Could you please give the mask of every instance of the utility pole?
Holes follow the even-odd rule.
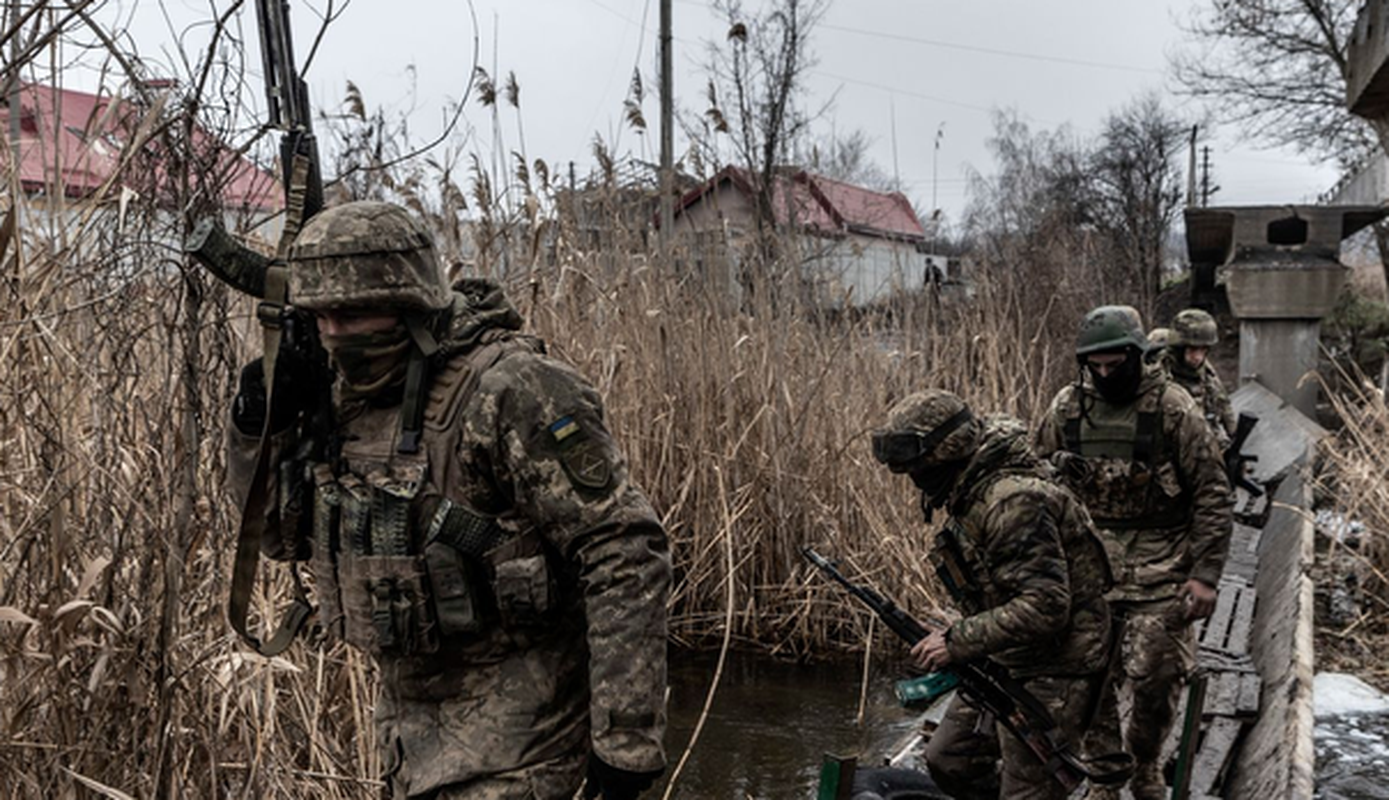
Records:
[[[672,65],[672,0],[661,0],[660,9],[660,126],[660,167],[659,186],[660,240],[663,257],[670,258],[673,240],[673,196],[674,187],[673,164],[673,88]]]
[[[1204,207],[1208,206],[1210,197],[1220,190],[1220,186],[1211,184],[1211,164],[1210,160],[1211,148],[1205,145],[1202,149],[1201,206]]]
[[[1190,208],[1196,206],[1196,178],[1197,160],[1196,156],[1197,146],[1198,126],[1192,125],[1189,143],[1188,183],[1186,195],[1186,206]]]

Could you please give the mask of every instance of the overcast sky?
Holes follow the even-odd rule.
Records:
[[[1069,125],[1078,136],[1093,136],[1105,115],[1147,89],[1158,89],[1178,110],[1195,117],[1203,110],[1173,93],[1168,56],[1186,45],[1179,25],[1200,3],[1195,0],[1066,0],[1060,3],[1031,0],[834,0],[811,40],[818,62],[808,79],[808,105],[832,104],[818,125],[820,135],[862,129],[873,139],[872,157],[889,175],[895,170],[917,208],[930,210],[934,188],[947,219],[957,220],[965,204],[966,178],[972,168],[988,175],[993,165],[985,143],[992,130],[991,109],[1014,109],[1036,129]],[[658,0],[474,0],[478,31],[463,0],[352,0],[326,35],[307,76],[314,105],[337,105],[349,79],[361,87],[368,105],[410,115],[412,132],[422,138],[440,130],[445,109],[464,95],[478,38],[481,65],[500,76],[514,71],[521,86],[521,115],[528,155],[559,167],[574,160],[581,175],[591,166],[590,146],[596,132],[621,150],[654,160],[658,151],[656,83]],[[1290,153],[1252,149],[1234,130],[1220,130],[1211,141],[1219,204],[1309,202],[1334,182],[1337,171]],[[704,108],[706,41],[723,38],[726,26],[705,0],[674,0],[676,96],[680,107],[696,113]],[[105,7],[106,18],[127,20],[141,53],[155,67],[172,52],[170,31],[211,15],[205,1],[128,2]],[[649,82],[645,113],[652,129],[643,136],[623,127],[622,101],[637,66]],[[315,31],[319,2],[292,4],[298,56],[304,59]],[[486,152],[493,140],[487,115],[470,98],[463,125],[473,128],[471,144]],[[517,149],[516,119],[508,108],[503,120],[506,149]],[[254,15],[248,7],[241,25],[254,39]],[[938,164],[933,164],[933,139],[943,125]]]

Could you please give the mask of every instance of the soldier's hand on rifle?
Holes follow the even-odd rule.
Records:
[[[1185,605],[1184,618],[1188,621],[1203,619],[1210,616],[1213,612],[1218,594],[1217,589],[1196,578],[1192,578],[1187,580],[1179,593],[1179,598]]]
[[[937,671],[950,665],[953,660],[948,648],[946,631],[938,629],[932,632],[925,638],[912,647],[911,652],[915,662],[919,667],[932,672]]]
[[[232,421],[242,434],[249,436],[259,436],[264,429],[266,414],[266,389],[263,358],[257,358],[246,365],[241,372],[238,391],[232,406]],[[274,411],[270,434],[281,432],[294,423],[306,400],[298,384],[303,381],[296,380],[296,374],[302,374],[302,365],[287,347],[281,350],[277,370],[278,377],[273,398]]]

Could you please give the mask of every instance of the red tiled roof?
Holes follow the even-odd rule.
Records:
[[[897,192],[885,193],[834,180],[801,170],[791,175],[779,176],[773,190],[773,209],[778,224],[785,225],[794,220],[797,227],[825,235],[841,235],[849,231],[888,238],[926,239],[926,232],[906,197]],[[704,184],[687,193],[677,204],[676,213],[682,211],[727,181],[749,198],[753,193],[753,182],[743,169],[727,166]]]
[[[67,198],[86,198],[101,189],[119,170],[121,153],[141,122],[141,111],[133,102],[112,97],[27,83],[21,87],[21,124],[19,178],[26,191],[37,192],[59,182]],[[222,204],[228,208],[276,211],[283,205],[282,192],[275,177],[241,157],[202,128],[194,128],[195,147],[216,159],[215,173],[226,176],[220,190]],[[164,182],[157,139],[146,146],[142,155],[152,162],[156,191]],[[8,130],[11,108],[0,106],[0,131]],[[8,167],[12,150],[0,147],[0,163]]]

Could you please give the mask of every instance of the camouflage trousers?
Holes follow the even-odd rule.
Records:
[[[943,791],[960,800],[1064,800],[1069,794],[1052,776],[1028,747],[997,723],[981,728],[982,714],[957,695],[951,702],[942,721],[927,745],[926,760],[931,777]],[[1100,684],[1099,676],[1077,677],[1038,676],[1027,680],[1025,685],[1048,709],[1056,720],[1058,741],[1075,745],[1080,741]],[[1001,756],[1001,773],[997,764]]]
[[[570,800],[576,796],[582,784],[588,753],[568,755],[515,770],[477,778],[463,783],[451,784],[423,794],[410,795],[393,782],[387,785],[385,800]]]
[[[1129,785],[1136,797],[1161,796],[1163,787],[1136,785],[1143,775],[1149,784],[1161,775],[1161,750],[1172,728],[1182,688],[1195,665],[1195,640],[1191,624],[1183,619],[1184,605],[1177,599],[1147,602],[1110,602],[1116,623],[1121,629],[1121,656],[1111,688],[1101,699],[1098,715],[1085,740],[1085,751],[1090,755],[1119,751],[1121,743],[1135,760],[1135,781]],[[1129,719],[1121,735],[1119,705],[1121,692],[1131,699]]]

